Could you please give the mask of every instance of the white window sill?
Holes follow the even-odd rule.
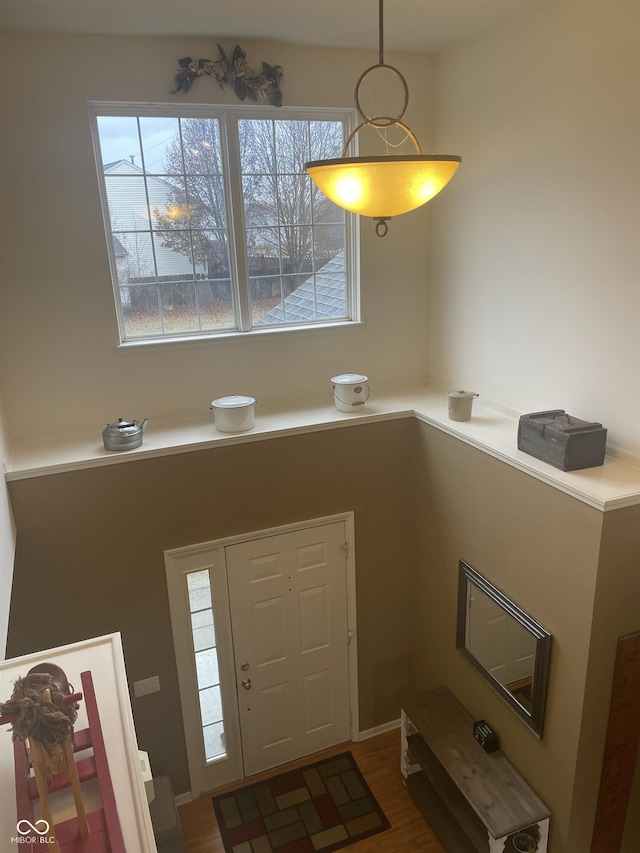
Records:
[[[141,338],[126,339],[117,344],[116,349],[121,352],[138,350],[142,351],[151,347],[164,347],[196,346],[206,344],[214,344],[231,340],[255,340],[267,337],[293,336],[301,334],[320,333],[334,330],[364,326],[362,321],[345,318],[340,320],[285,326],[268,326],[261,328],[254,328],[249,331],[230,330],[218,333],[202,334],[186,334],[182,336]]]
[[[6,466],[6,480],[11,481],[76,470],[118,464],[194,451],[395,419],[414,417],[602,511],[640,504],[640,469],[608,457],[603,466],[572,472],[564,472],[517,450],[517,419],[498,412],[477,400],[473,403],[473,418],[467,422],[455,422],[448,420],[447,393],[424,386],[377,394],[374,387],[370,401],[355,413],[340,413],[329,400],[315,404],[277,409],[256,406],[256,426],[248,432],[230,435],[215,431],[213,416],[170,423],[149,422],[141,448],[124,452],[107,452],[102,446],[100,430],[91,435],[63,437],[45,442],[16,442]]]

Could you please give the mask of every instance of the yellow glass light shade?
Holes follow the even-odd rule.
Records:
[[[413,155],[339,158],[306,163],[305,168],[317,187],[332,201],[339,206],[354,213],[376,219],[386,219],[414,210],[429,201],[448,183],[460,164],[461,157],[416,154]]]

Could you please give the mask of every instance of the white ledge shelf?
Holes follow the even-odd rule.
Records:
[[[107,452],[102,445],[100,428],[93,434],[62,437],[45,441],[23,441],[14,444],[5,472],[6,481],[11,481],[171,455],[194,451],[408,417],[414,417],[602,511],[640,504],[640,469],[608,457],[603,466],[571,472],[564,472],[517,450],[517,420],[484,405],[480,398],[473,403],[473,418],[467,422],[455,422],[448,419],[447,393],[425,386],[411,388],[377,394],[375,388],[367,405],[353,414],[338,412],[330,401],[279,409],[256,406],[256,426],[248,432],[228,435],[215,430],[212,416],[196,420],[162,423],[150,421],[141,448],[122,452]]]

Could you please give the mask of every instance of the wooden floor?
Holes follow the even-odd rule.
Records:
[[[346,743],[258,775],[239,783],[222,788],[213,793],[219,793],[239,787],[248,782],[254,782],[350,749],[364,777],[391,824],[391,829],[352,845],[347,849],[352,853],[441,853],[445,852],[403,785],[400,770],[400,730],[398,729],[358,743]],[[184,836],[186,853],[225,853],[217,826],[210,793],[180,807],[179,811]]]

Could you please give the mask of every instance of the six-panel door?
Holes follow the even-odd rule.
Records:
[[[227,546],[226,556],[244,768],[245,776],[350,739],[347,617],[346,536],[344,521],[323,525]]]

